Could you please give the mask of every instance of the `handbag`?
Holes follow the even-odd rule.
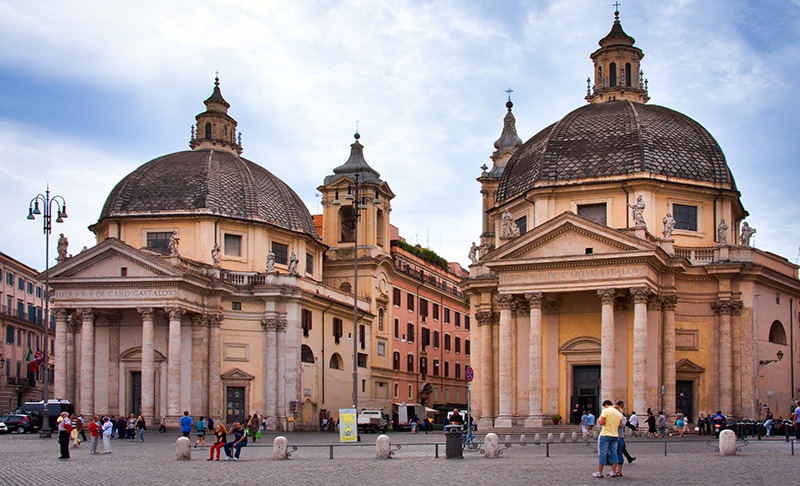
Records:
[[[246,436],[250,437],[251,436],[251,432],[249,428],[247,429],[246,430]]]
[[[261,431],[259,431],[261,430],[257,431],[256,435],[256,439],[261,439],[262,435]]]

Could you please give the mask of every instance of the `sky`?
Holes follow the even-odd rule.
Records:
[[[391,221],[405,238],[466,266],[469,246],[481,233],[479,174],[502,130],[507,88],[511,87],[518,132],[523,141],[585,103],[586,79],[592,74],[591,54],[611,28],[615,12],[612,0],[457,1],[365,0],[246,1],[192,0],[122,2],[0,0],[0,251],[42,271],[45,261],[41,219],[26,221],[29,201],[48,187],[68,202],[68,220],[54,225],[50,245],[51,265],[59,232],[69,237],[71,254],[96,243],[87,227],[96,222],[106,197],[120,179],[154,157],[188,149],[191,126],[213,88],[215,72],[219,71],[221,90],[242,133],[243,156],[262,165],[290,185],[314,214],[321,212],[317,188],[332,170],[347,160],[357,121],[366,160],[393,189]],[[800,254],[800,195],[796,178],[800,148],[800,96],[800,0],[667,0],[656,2],[621,0],[621,25],[645,53],[641,66],[649,83],[650,102],[687,114],[708,129],[722,147],[757,233],[751,243],[795,262]]]

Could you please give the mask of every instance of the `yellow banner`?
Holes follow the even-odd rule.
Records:
[[[339,409],[339,424],[340,442],[358,442],[357,429],[357,409]]]

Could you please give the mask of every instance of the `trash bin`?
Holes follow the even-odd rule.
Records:
[[[463,454],[462,450],[463,444],[461,426],[459,425],[447,425],[445,428],[446,446],[445,455],[447,459],[454,458],[463,458]]]

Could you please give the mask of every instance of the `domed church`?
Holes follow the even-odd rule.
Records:
[[[787,410],[798,391],[795,339],[800,295],[799,268],[782,257],[751,247],[752,227],[721,147],[704,127],[684,114],[647,102],[651,99],[641,64],[644,54],[623,30],[617,11],[612,28],[591,55],[594,65],[584,104],[523,143],[516,130],[510,97],[501,137],[495,142],[491,168],[484,165],[480,178],[483,214],[480,247],[473,247],[469,278],[462,283],[473,318],[473,413],[482,428],[506,429],[540,427],[557,417],[572,423],[586,410],[598,413],[602,399],[625,400],[627,409],[643,416],[648,409],[674,417],[678,409],[695,423],[699,413],[721,411],[730,416],[756,419],[766,403],[776,410]]]

